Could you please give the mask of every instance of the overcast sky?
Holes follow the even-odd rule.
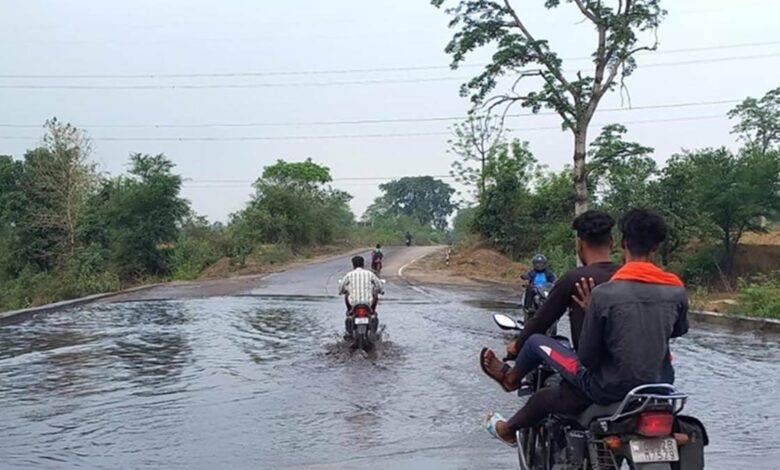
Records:
[[[450,59],[442,52],[450,36],[447,16],[424,0],[1,0],[0,7],[0,153],[19,157],[40,141],[42,123],[51,116],[82,126],[94,140],[94,158],[106,173],[123,173],[131,152],[166,153],[186,179],[184,193],[196,211],[218,221],[242,207],[251,193],[250,184],[266,165],[280,158],[298,160],[309,157],[330,167],[337,186],[354,194],[353,207],[358,216],[378,193],[378,180],[352,180],[356,178],[447,174],[452,158],[446,151],[448,121],[420,122],[321,124],[326,122],[462,116],[469,103],[458,96],[458,85],[478,68],[356,72],[367,69],[447,65]],[[761,95],[780,84],[780,33],[777,28],[780,6],[777,0],[664,0],[669,15],[659,31],[660,51],[639,57],[640,68],[627,82],[634,107],[735,100]],[[735,144],[725,112],[734,104],[723,104],[598,112],[594,123],[625,122],[632,138],[655,148],[659,162],[681,149]],[[543,9],[541,0],[516,0],[536,37],[548,38],[564,58],[579,58],[592,53],[593,34],[569,4],[552,13]],[[555,127],[560,123],[553,115],[512,118],[513,135],[528,141],[541,162],[556,170],[571,161],[572,138],[558,129],[522,130]],[[603,110],[622,107],[616,93],[602,104]],[[588,61],[566,61],[566,69],[588,69]],[[264,75],[268,72],[315,72],[342,70],[349,72]],[[232,125],[228,126],[169,128],[154,125]],[[215,138],[201,141],[151,140],[160,138]],[[200,77],[158,77],[162,74],[194,74]],[[485,61],[484,55],[471,61],[475,65]],[[62,75],[115,76],[89,78]],[[253,123],[276,124],[272,126],[247,126]]]

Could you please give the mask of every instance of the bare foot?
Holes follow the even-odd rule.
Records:
[[[509,428],[507,421],[498,421],[496,424],[496,431],[501,439],[513,445],[516,441],[516,438],[513,432]]]
[[[515,391],[518,387],[518,381],[514,369],[504,372],[505,363],[498,358],[492,349],[488,349],[483,356],[483,364],[485,371],[487,374],[501,383],[507,391]]]

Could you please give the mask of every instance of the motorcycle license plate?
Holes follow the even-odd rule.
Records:
[[[356,318],[354,323],[359,325],[362,324],[368,324],[369,322],[369,318],[364,317],[362,318]]]
[[[635,463],[675,462],[680,460],[676,441],[672,438],[659,438],[661,439],[632,440],[629,442],[632,460]]]

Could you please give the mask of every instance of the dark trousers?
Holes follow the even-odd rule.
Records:
[[[594,402],[589,397],[589,390],[587,378],[587,371],[580,363],[575,352],[558,341],[545,335],[534,334],[524,344],[517,357],[514,368],[518,374],[520,380],[541,365],[546,364],[558,373],[564,380],[560,385],[542,389],[532,395],[523,408],[508,421],[509,428],[514,432],[520,429],[533,426],[550,413],[571,414],[578,414]]]

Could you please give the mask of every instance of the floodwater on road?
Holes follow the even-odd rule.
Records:
[[[482,431],[481,420],[489,408],[510,414],[521,405],[518,397],[504,393],[479,371],[477,356],[482,345],[501,347],[505,338],[492,323],[491,310],[466,301],[470,294],[398,284],[388,285],[388,299],[380,305],[380,319],[386,326],[385,339],[374,355],[351,354],[338,342],[343,323],[343,301],[317,291],[315,296],[258,295],[172,301],[152,301],[92,305],[0,328],[0,468],[133,468],[200,469],[289,468],[456,469],[516,468],[515,454]],[[673,345],[679,387],[691,395],[688,411],[706,423],[712,442],[707,451],[708,469],[776,469],[780,460],[780,406],[777,399],[780,376],[780,349],[776,336],[760,336],[695,325],[690,334]]]

